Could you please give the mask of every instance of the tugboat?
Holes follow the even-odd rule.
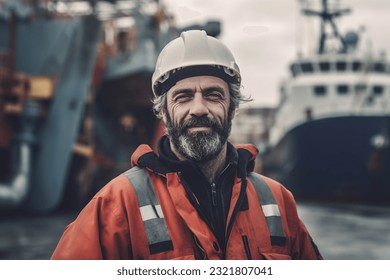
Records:
[[[279,181],[292,191],[298,199],[368,203],[390,203],[390,153],[389,142],[390,120],[390,63],[384,53],[375,53],[371,50],[363,50],[359,44],[359,32],[349,32],[343,35],[339,32],[335,19],[350,13],[350,9],[342,9],[322,0],[322,10],[318,11],[307,8],[302,10],[304,16],[314,16],[321,19],[319,43],[315,53],[308,55],[301,55],[290,64],[290,77],[283,81],[280,88],[280,100],[275,112],[274,122],[271,128],[268,146],[262,156],[263,173]]]

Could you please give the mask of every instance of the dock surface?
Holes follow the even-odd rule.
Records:
[[[390,260],[390,207],[383,207],[352,205],[308,203],[298,203],[298,213],[306,225],[325,259],[338,260]],[[43,216],[28,216],[0,217],[0,259],[7,260],[44,260],[49,259],[66,226],[76,217],[77,213],[61,212]]]

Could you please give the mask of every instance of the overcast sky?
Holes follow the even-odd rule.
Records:
[[[241,69],[245,94],[250,94],[254,99],[250,106],[275,106],[279,99],[278,90],[280,80],[288,76],[288,63],[296,57],[297,50],[307,51],[316,45],[312,44],[318,39],[318,19],[303,17],[299,11],[303,1],[293,0],[161,0],[174,15],[177,25],[182,26],[195,23],[203,24],[208,20],[220,20],[222,24],[222,31],[220,39],[230,47]],[[357,31],[364,25],[366,37],[363,44],[371,41],[373,48],[377,50],[386,50],[390,58],[390,0],[340,0],[340,6],[344,8],[351,8],[352,12],[337,21],[341,33],[353,30]],[[308,0],[313,5],[319,7],[320,0]],[[313,43],[308,44],[310,36]]]

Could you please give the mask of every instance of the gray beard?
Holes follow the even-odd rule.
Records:
[[[198,133],[193,133],[179,136],[178,143],[174,143],[175,146],[182,155],[187,158],[199,162],[206,162],[216,157],[221,151],[226,141],[224,143],[219,135],[213,132],[212,133],[196,132]]]
[[[168,115],[166,125],[170,141],[181,155],[188,159],[201,163],[207,162],[215,158],[222,150],[227,141],[231,128],[231,120],[221,125],[215,120],[210,119],[206,117],[192,117],[192,119],[185,121],[181,126],[175,126]],[[187,128],[195,126],[203,126],[203,125],[211,127],[211,132],[197,132],[189,133]]]

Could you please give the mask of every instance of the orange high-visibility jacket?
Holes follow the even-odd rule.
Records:
[[[169,259],[323,259],[304,225],[298,216],[295,201],[291,193],[277,182],[258,174],[250,173],[247,178],[235,178],[233,186],[230,206],[226,226],[227,241],[225,253],[222,249],[212,231],[196,210],[190,201],[177,173],[159,174],[148,168],[137,167],[138,158],[153,151],[146,145],[141,145],[132,156],[132,169],[118,176],[101,189],[80,213],[76,220],[67,227],[53,254],[51,259],[150,259],[154,260]],[[248,150],[255,159],[258,150],[253,145],[241,145],[239,148]],[[246,207],[241,207],[244,200]]]

